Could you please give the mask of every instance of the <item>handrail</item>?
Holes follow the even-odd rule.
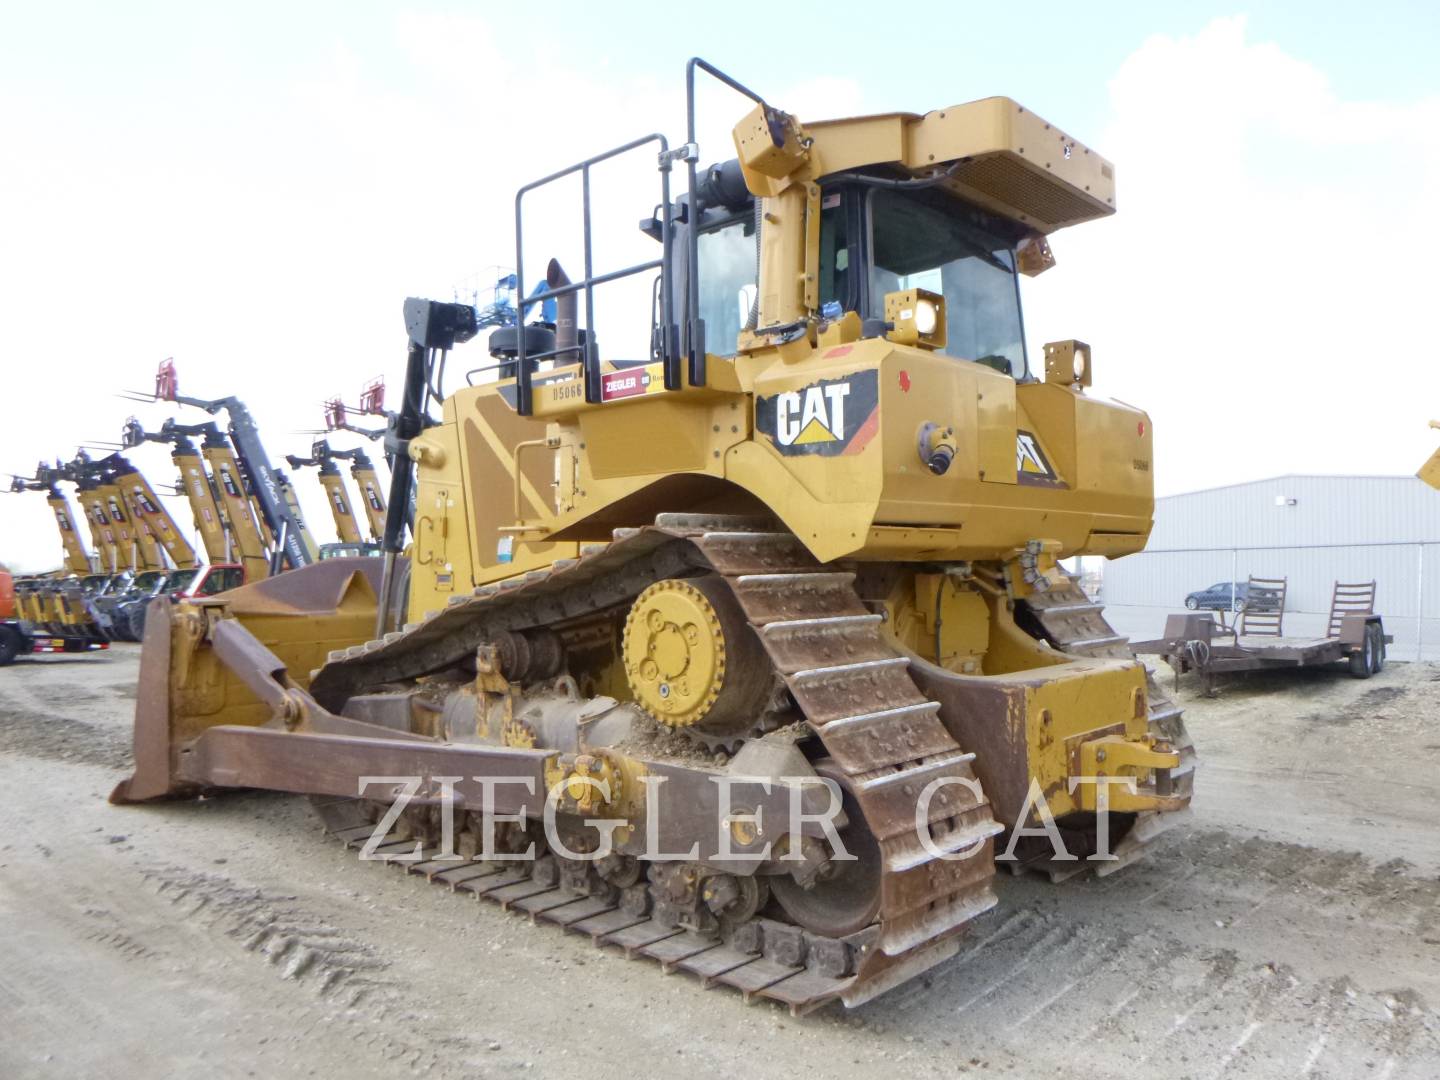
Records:
[[[670,286],[672,214],[669,175],[672,163],[667,139],[659,133],[648,134],[525,185],[517,191],[515,205],[517,295],[525,296],[523,254],[523,197],[530,192],[579,172],[582,184],[583,276],[580,281],[563,284],[526,298],[529,304],[583,291],[585,299],[585,327],[588,337],[581,350],[585,400],[597,404],[601,399],[600,359],[593,345],[595,329],[593,295],[596,286],[659,268],[663,279],[661,317],[664,330],[661,340],[661,357],[667,364],[666,388],[679,388],[678,358],[672,345],[673,303]],[[658,167],[661,174],[662,258],[596,275],[593,264],[590,171],[593,166],[651,143],[659,144]],[[566,350],[554,350],[537,356],[527,353],[523,323],[517,338],[516,370],[518,415],[533,415],[533,381],[537,360]],[[676,368],[674,387],[670,387],[672,367]]]
[[[760,95],[699,57],[691,57],[686,63],[686,143],[672,152],[664,135],[652,133],[528,183],[517,191],[515,209],[517,295],[524,296],[522,200],[527,193],[579,172],[582,185],[583,279],[525,297],[526,306],[583,290],[585,298],[585,327],[589,336],[582,350],[585,401],[595,404],[603,400],[598,354],[594,348],[594,317],[593,290],[597,285],[660,268],[660,330],[658,349],[652,340],[652,349],[664,363],[664,389],[679,390],[684,384],[681,356],[685,356],[690,386],[706,385],[706,350],[704,325],[699,304],[698,186],[695,83],[697,69],[768,110],[769,106]],[[653,142],[659,144],[658,165],[662,181],[661,222],[662,258],[598,275],[594,272],[590,199],[590,171],[593,166]],[[675,159],[686,164],[690,220],[686,240],[686,304],[683,339],[678,335],[673,292],[672,205],[670,194],[670,170]],[[522,320],[516,354],[517,412],[523,416],[533,415],[533,382],[536,361],[544,357],[527,354]]]
[[[688,359],[690,384],[702,387],[706,382],[706,347],[703,321],[699,315],[698,248],[699,223],[695,208],[697,204],[697,172],[698,148],[696,131],[695,70],[699,68],[730,88],[767,108],[766,102],[757,94],[699,57],[691,57],[686,66],[687,117],[687,141],[683,151],[687,167],[690,219],[690,226],[687,232],[687,258],[686,269],[687,315],[685,349]],[[667,377],[667,389],[671,388]]]

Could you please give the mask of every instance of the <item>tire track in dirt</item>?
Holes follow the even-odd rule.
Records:
[[[245,950],[272,965],[282,979],[304,983],[318,994],[351,1009],[366,1004],[383,1016],[394,1010],[400,1000],[394,986],[382,977],[387,966],[373,948],[344,935],[295,903],[297,897],[239,885],[227,877],[174,866],[153,866],[143,872],[160,897],[181,910],[184,916],[236,941]]]

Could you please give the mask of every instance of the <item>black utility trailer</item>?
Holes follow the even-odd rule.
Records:
[[[1283,624],[1287,579],[1250,579],[1247,603],[1232,626],[1208,612],[1168,615],[1163,638],[1132,643],[1135,653],[1159,654],[1179,676],[1192,670],[1200,675],[1205,693],[1212,693],[1215,676],[1233,672],[1326,665],[1346,661],[1353,677],[1366,678],[1382,670],[1392,636],[1385,633],[1381,617],[1374,611],[1376,583],[1335,583],[1326,636],[1309,638],[1284,635]]]

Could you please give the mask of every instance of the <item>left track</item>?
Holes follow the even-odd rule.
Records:
[[[719,934],[690,933],[662,914],[665,905],[640,885],[618,891],[548,855],[531,866],[422,862],[427,876],[591,935],[596,939],[804,1011],[838,997],[856,1005],[953,954],[965,925],[995,904],[991,842],[999,831],[966,754],[939,720],[939,704],[926,698],[908,674],[909,659],[899,654],[853,589],[853,574],[820,566],[794,536],[766,521],[663,514],[652,527],[618,530],[611,545],[593,545],[581,556],[454,600],[449,608],[384,639],[334,654],[312,683],[312,693],[337,712],[351,695],[370,687],[412,680],[461,662],[498,633],[559,625],[628,603],[653,581],[702,573],[717,574],[726,583],[753,629],[879,848],[874,922],[798,918],[807,927],[756,916]],[[331,803],[326,825],[346,840],[371,830],[364,808]],[[929,830],[932,844],[920,842],[921,827]]]

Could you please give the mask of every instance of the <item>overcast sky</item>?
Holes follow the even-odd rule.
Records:
[[[150,387],[157,362],[173,355],[185,394],[242,397],[257,415],[273,460],[305,450],[325,399],[383,373],[398,388],[405,343],[399,308],[406,294],[450,298],[457,283],[513,262],[513,192],[522,182],[655,129],[682,141],[683,59],[697,52],[804,119],[898,109],[921,112],[992,94],[1008,94],[1117,162],[1118,215],[1051,237],[1059,267],[1024,286],[1030,347],[1072,336],[1093,344],[1097,392],[1147,408],[1156,427],[1156,485],[1161,494],[1290,472],[1412,473],[1440,437],[1425,426],[1440,410],[1433,252],[1440,248],[1440,5],[1268,3],[1259,11],[1188,4],[941,4],[902,10],[867,4],[663,7],[654,14],[624,4],[138,3],[0,3],[0,354],[4,377],[0,470],[23,472],[88,440],[115,439],[130,411],[154,428],[174,410],[127,404],[115,392]],[[0,560],[32,570],[58,563],[58,543],[41,496],[5,496]],[[614,255],[642,243],[632,226],[655,202],[652,174],[616,174],[599,187]],[[744,103],[707,97],[702,158],[731,156],[723,134]],[[531,266],[552,250],[568,252],[566,213],[538,204]],[[299,477],[307,516],[319,540],[333,537],[314,472]],[[166,449],[151,445],[131,455],[156,483],[173,481]]]

